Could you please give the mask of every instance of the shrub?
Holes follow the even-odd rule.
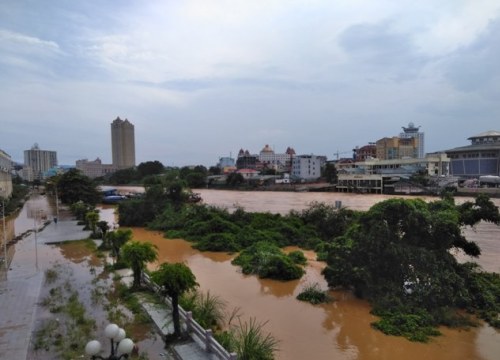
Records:
[[[297,250],[289,253],[288,256],[295,264],[302,265],[306,265],[307,261],[307,259],[302,251]]]
[[[320,289],[318,282],[313,284],[308,284],[304,289],[297,297],[297,300],[310,302],[312,304],[330,303],[334,299],[329,295],[328,291],[324,291]]]
[[[267,242],[259,242],[242,251],[233,261],[232,263],[242,267],[242,272],[246,274],[256,274],[262,278],[271,278],[279,280],[287,280],[298,279],[304,274],[304,270],[293,262],[287,255],[283,253],[279,247]]]

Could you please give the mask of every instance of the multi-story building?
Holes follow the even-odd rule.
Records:
[[[354,163],[337,163],[336,167],[338,171],[338,183],[336,187],[338,191],[356,191],[381,193],[387,190],[386,185],[393,183],[399,179],[409,179],[412,175],[417,173],[426,174],[438,178],[450,176],[450,160],[445,153],[432,153],[421,159],[415,158],[396,159],[388,160],[372,159]]]
[[[394,137],[390,138],[386,137],[381,139],[376,142],[376,150],[377,158],[381,160],[388,160],[410,158],[418,158],[418,142],[417,138],[411,137],[404,138],[398,137]]]
[[[374,158],[376,158],[377,154],[377,148],[375,144],[371,143],[369,144],[361,147],[357,147],[353,149],[354,157],[354,161],[363,161],[368,160]]]
[[[102,177],[113,173],[118,170],[117,167],[111,164],[103,164],[100,158],[95,159],[97,160],[91,161],[86,159],[78,160],[76,162],[76,168],[82,172],[85,175],[92,178]]]
[[[490,175],[495,176],[500,176],[500,131],[487,131],[467,139],[472,141],[470,145],[446,150],[447,155],[451,160],[451,175],[467,178],[477,178]]]
[[[325,159],[325,156],[307,155],[300,155],[298,156],[294,156],[292,160],[292,169],[291,174],[292,178],[306,180],[315,180],[321,177],[321,169],[322,163]]]
[[[425,156],[424,141],[424,133],[419,131],[420,127],[421,126],[417,127],[411,121],[408,126],[409,127],[402,127],[403,131],[404,132],[400,133],[400,138],[414,138],[416,139],[417,151],[417,155],[416,157],[420,158],[424,158]]]
[[[123,169],[133,167],[135,166],[135,144],[134,125],[127,120],[129,119],[121,120],[118,116],[111,124],[112,155],[112,164],[118,169]]]
[[[238,157],[236,161],[236,165],[237,169],[254,169],[261,168],[261,165],[257,155],[251,155],[248,150],[244,151],[242,148],[239,152]]]
[[[10,155],[0,149],[0,198],[9,198],[12,193],[12,179],[10,171],[11,171],[12,163]]]
[[[24,150],[24,166],[30,168],[32,172],[26,172],[31,174],[30,178],[25,180],[31,181],[36,180],[40,180],[44,179],[44,175],[48,170],[57,166],[57,155],[56,151],[42,150],[39,148],[38,144],[35,143],[33,147],[29,150]]]
[[[259,160],[261,164],[265,167],[273,169],[281,172],[286,171],[290,171],[291,162],[294,155],[295,155],[295,150],[289,146],[284,153],[275,153],[273,149],[268,145],[266,144],[259,154]]]
[[[220,157],[217,166],[222,169],[226,168],[227,167],[235,167],[235,159],[231,157]]]

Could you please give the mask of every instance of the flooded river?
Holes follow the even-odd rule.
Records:
[[[264,329],[278,338],[280,350],[276,357],[281,360],[324,359],[373,359],[378,360],[455,359],[490,360],[497,359],[500,352],[500,333],[486,324],[469,330],[459,330],[441,329],[443,336],[434,339],[428,344],[413,343],[401,338],[387,336],[370,328],[370,323],[376,319],[370,313],[370,305],[346,292],[331,292],[336,301],[330,304],[315,306],[295,300],[296,296],[306,284],[318,282],[325,290],[327,285],[320,273],[324,264],[316,261],[314,252],[305,252],[309,260],[305,275],[301,280],[286,282],[259,279],[254,276],[243,275],[231,262],[233,255],[221,253],[200,252],[191,248],[190,244],[183,240],[166,240],[161,233],[136,228],[132,230],[136,240],[152,242],[158,246],[160,255],[159,262],[186,262],[194,273],[202,291],[209,291],[227,302],[229,311],[236,307],[240,308],[244,319],[255,318],[260,322],[267,322]],[[321,201],[333,204],[337,201],[352,209],[365,210],[374,204],[390,197],[383,195],[359,195],[334,193],[250,192],[203,190],[198,190],[205,203],[231,209],[240,206],[249,211],[266,211],[285,214],[291,209],[300,210],[306,208],[312,201]],[[478,241],[483,252],[478,261],[486,270],[500,272],[500,228],[489,224],[480,224],[475,230],[467,230],[468,239]],[[7,227],[12,236],[33,228],[35,211],[41,208],[49,219],[54,215],[50,207],[43,207],[44,199],[34,199],[33,203],[14,219],[9,220]],[[111,223],[115,222],[113,207],[103,207],[100,215]],[[495,199],[496,206],[500,205],[499,199]],[[468,199],[458,198],[457,203]]]
[[[306,252],[309,262],[305,275],[301,280],[286,282],[259,279],[254,276],[243,275],[238,268],[231,264],[232,254],[201,252],[192,249],[189,243],[183,240],[165,240],[161,233],[134,228],[134,238],[143,241],[150,241],[158,246],[160,254],[159,262],[186,262],[193,271],[202,290],[218,295],[228,303],[228,310],[238,306],[246,319],[253,317],[262,322],[267,322],[265,329],[281,341],[278,359],[296,360],[309,359],[382,359],[386,360],[415,359],[497,359],[500,352],[500,333],[486,324],[470,330],[441,329],[443,336],[436,338],[429,344],[413,343],[401,338],[387,336],[370,328],[370,323],[376,319],[370,313],[370,305],[345,292],[331,292],[337,301],[330,304],[315,306],[295,300],[296,296],[306,284],[318,282],[325,290],[327,285],[320,273],[324,264],[316,261],[314,253]],[[387,199],[386,195],[358,195],[333,193],[249,192],[204,190],[198,190],[205,203],[231,209],[240,206],[249,211],[267,211],[275,213],[287,213],[290,209],[302,210],[315,200],[333,204],[340,200],[343,206],[358,210],[365,210],[377,202]],[[486,270],[499,272],[500,244],[500,228],[486,224],[480,224],[476,229],[467,231],[470,239],[478,241],[484,253],[478,261]],[[468,199],[460,198],[456,202],[461,202]],[[497,198],[494,203],[500,205]]]

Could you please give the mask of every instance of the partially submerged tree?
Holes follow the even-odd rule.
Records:
[[[471,301],[474,295],[467,285],[466,278],[472,276],[466,266],[459,264],[450,251],[454,249],[471,256],[479,256],[480,250],[476,243],[467,240],[463,235],[461,229],[463,225],[473,225],[482,220],[500,223],[498,208],[488,199],[482,196],[473,203],[467,203],[457,206],[449,199],[428,203],[420,199],[391,199],[376,204],[356,221],[343,236],[337,237],[328,248],[327,263],[324,274],[330,286],[352,288],[357,295],[371,300],[374,305],[374,312],[387,318],[396,314],[417,315],[422,320],[422,326],[434,326],[443,322],[443,315],[447,309],[461,307],[474,307]],[[394,321],[400,324],[405,323],[400,317]],[[405,320],[414,321],[414,316]]]
[[[96,232],[97,228],[97,224],[99,220],[99,213],[95,210],[86,213],[85,218],[87,225],[90,229],[92,232],[92,237],[95,238],[97,234]]]
[[[140,287],[141,272],[145,269],[146,263],[152,262],[157,260],[158,254],[157,248],[155,245],[148,242],[141,242],[133,241],[126,244],[121,248],[121,258],[123,262],[130,266],[133,272],[133,285],[132,287],[136,289]]]
[[[184,293],[198,286],[195,276],[187,265],[180,263],[163,263],[156,271],[152,273],[152,280],[160,286],[162,287],[162,291],[172,299],[172,314],[174,325],[174,336],[179,337],[181,336],[180,320],[179,315],[179,297]]]
[[[86,204],[95,205],[100,199],[100,195],[94,182],[80,171],[76,169],[70,169],[69,171],[60,176],[57,182],[58,194],[62,202],[68,204],[72,204],[81,201]]]
[[[107,233],[110,228],[110,227],[107,221],[103,220],[97,222],[97,228],[100,230],[101,234],[101,238],[104,239],[105,239]]]
[[[120,250],[123,245],[132,238],[132,231],[129,229],[124,230],[119,228],[117,231],[108,232],[106,236],[106,243],[110,248],[112,252],[112,255],[116,257],[116,262],[120,262],[121,257],[120,256]]]

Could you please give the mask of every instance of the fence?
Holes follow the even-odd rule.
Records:
[[[205,351],[215,355],[220,360],[237,360],[237,355],[234,353],[228,353],[228,351],[221,346],[213,336],[212,330],[208,329],[205,329],[194,320],[190,311],[186,311],[179,305],[179,312],[180,318],[185,324],[187,332],[199,343],[203,344]],[[156,293],[160,294],[161,287],[154,283],[146,273],[142,273],[142,281],[151,289]],[[164,298],[168,306],[172,306],[171,300],[168,296]]]

